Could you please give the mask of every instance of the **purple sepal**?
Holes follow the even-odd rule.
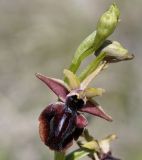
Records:
[[[38,73],[36,73],[36,77],[38,78],[46,84],[59,98],[61,101],[65,102],[66,97],[69,92],[67,88],[63,83],[62,81],[61,83],[61,80],[56,79],[48,77],[45,76]]]
[[[83,107],[79,109],[79,111],[89,113],[96,116],[100,117],[108,121],[112,121],[112,118],[104,112],[100,105],[95,102],[96,101],[90,100],[88,101],[87,101],[86,105]]]

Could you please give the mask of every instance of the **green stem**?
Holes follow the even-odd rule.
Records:
[[[54,160],[65,160],[65,153],[63,152],[56,152],[55,150],[54,155]]]
[[[96,58],[96,59],[91,62],[86,68],[79,76],[80,81],[82,81],[90,74],[95,70],[96,70],[96,69],[102,61],[104,58],[106,54],[105,52],[101,52]]]

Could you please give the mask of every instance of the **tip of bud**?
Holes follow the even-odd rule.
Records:
[[[117,16],[119,20],[120,12],[120,11],[117,5],[115,4],[117,3],[113,3],[110,7],[109,9],[110,11],[115,13],[116,14],[116,18]]]

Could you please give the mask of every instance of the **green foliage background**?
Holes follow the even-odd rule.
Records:
[[[43,108],[50,103],[55,101],[56,97],[40,82],[34,76],[35,72],[39,72],[52,77],[62,78],[62,70],[68,67],[75,51],[78,46],[83,39],[95,30],[97,20],[113,1],[109,0],[65,0],[61,1],[55,0],[1,0],[0,3],[0,87],[0,160],[52,160],[53,153],[44,146],[40,140],[38,133],[38,117]],[[100,139],[111,133],[116,133],[119,138],[112,146],[115,155],[121,158],[131,160],[142,160],[142,154],[141,150],[142,146],[142,122],[141,118],[142,108],[142,88],[141,84],[142,78],[141,70],[142,56],[141,52],[142,32],[141,14],[142,8],[142,0],[137,0],[133,1],[127,0],[116,0],[121,12],[121,20],[115,32],[110,39],[117,40],[123,44],[130,51],[136,55],[134,61],[123,62],[116,64],[112,64],[102,75],[97,77],[96,81],[91,85],[105,88],[107,92],[103,97],[97,99],[106,111],[111,114],[115,122],[109,123],[97,118],[88,117],[90,120],[89,128],[91,132],[96,138]],[[70,150],[77,148],[75,144]],[[82,66],[88,63],[84,62]],[[93,58],[93,55],[89,60]]]

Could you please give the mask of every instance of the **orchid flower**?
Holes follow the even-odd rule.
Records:
[[[99,72],[99,71],[103,69],[104,65],[101,65],[96,71],[91,74],[82,82],[80,82],[78,78],[75,74],[70,71],[66,69],[64,71],[64,75],[66,76],[68,84],[63,81],[58,79],[48,77],[37,73],[36,76],[38,78],[42,81],[57,95],[58,99],[58,101],[54,103],[47,106],[42,112],[39,117],[39,132],[41,139],[50,149],[58,151],[64,151],[69,148],[72,144],[73,140],[77,140],[82,133],[85,127],[87,126],[88,122],[86,118],[84,117],[83,112],[91,114],[95,116],[97,116],[109,121],[112,121],[112,118],[104,112],[100,105],[95,101],[92,98],[96,96],[101,96],[104,91],[104,89],[98,88],[89,88],[88,86],[89,84],[92,80]]]

